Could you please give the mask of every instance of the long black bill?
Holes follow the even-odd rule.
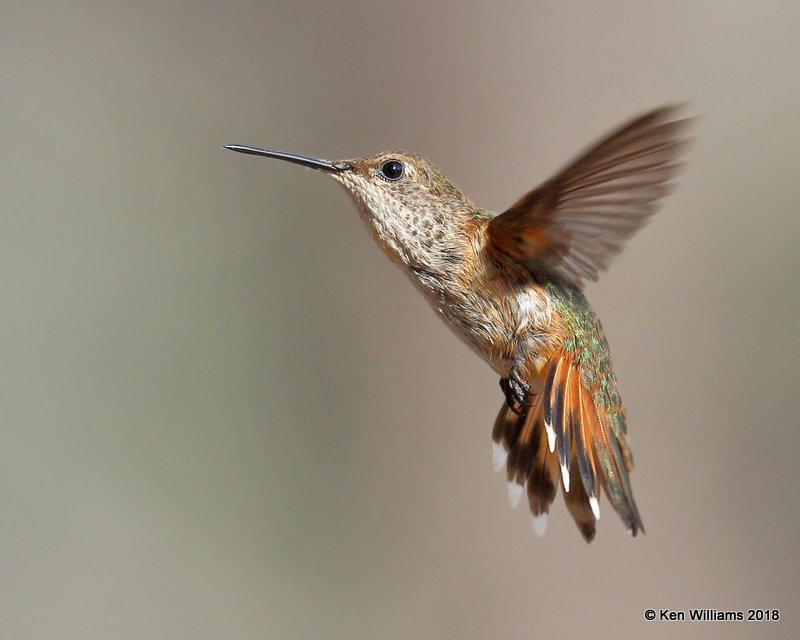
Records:
[[[350,170],[352,166],[345,162],[338,162],[334,163],[327,160],[296,154],[281,151],[251,147],[242,145],[225,145],[224,148],[242,153],[278,159],[315,169],[330,172],[338,172]]]

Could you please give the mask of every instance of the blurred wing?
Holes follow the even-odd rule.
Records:
[[[620,251],[625,240],[634,234],[656,210],[657,202],[669,193],[672,180],[680,169],[678,161],[688,143],[685,134],[689,119],[675,120],[675,107],[664,107],[636,119],[622,127],[597,144],[553,178],[525,196],[505,212],[492,219],[488,227],[490,246],[524,264],[531,270],[580,287],[583,279],[596,280],[599,272],[607,268],[610,259]]]

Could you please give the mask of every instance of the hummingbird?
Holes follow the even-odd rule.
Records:
[[[496,372],[504,398],[492,430],[492,461],[496,472],[506,467],[509,500],[514,508],[526,493],[535,533],[542,537],[560,484],[567,508],[587,543],[593,541],[600,512],[600,497],[603,492],[631,535],[645,531],[629,482],[634,462],[628,441],[626,417],[603,328],[584,294],[584,282],[596,280],[623,245],[654,214],[660,200],[672,190],[688,141],[686,134],[689,119],[679,117],[675,106],[666,106],[633,119],[594,144],[555,175],[499,214],[478,207],[430,161],[414,153],[392,151],[355,159],[335,161],[243,145],[226,145],[233,151],[287,161],[324,172],[346,189],[376,244],[409,278],[451,330]]]

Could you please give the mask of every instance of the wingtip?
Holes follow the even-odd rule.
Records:
[[[663,115],[667,119],[675,118],[688,109],[689,105],[689,100],[679,100],[673,102],[667,103],[655,110],[655,112]]]

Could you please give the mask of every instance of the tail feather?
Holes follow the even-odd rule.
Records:
[[[558,480],[558,468],[556,455],[548,451],[547,438],[544,428],[543,415],[543,394],[531,399],[529,410],[519,415],[504,403],[495,422],[492,437],[496,446],[502,446],[507,453],[507,475],[509,483],[527,486],[530,508],[534,515],[546,514],[555,497]]]
[[[595,536],[597,519],[584,486],[580,482],[576,482],[570,491],[564,494],[565,502],[569,511],[572,516],[582,535],[587,542],[591,542]],[[579,472],[577,456],[573,455],[571,462],[570,472],[577,477]],[[576,445],[573,449],[573,454],[576,454]]]
[[[602,485],[612,505],[633,535],[644,529],[633,496],[628,474],[632,467],[632,457],[627,445],[624,408],[609,399],[618,400],[618,393],[600,393],[593,376],[585,375],[581,364],[574,362],[565,352],[556,352],[550,360],[558,359],[554,377],[545,384],[544,393],[552,396],[551,407],[563,397],[564,408],[562,421],[557,421],[558,416],[551,408],[551,418],[557,439],[564,486],[567,490],[570,485],[567,473],[579,477],[586,496],[586,504],[597,505],[596,466],[600,467]],[[569,465],[569,457],[562,453],[562,447],[576,459],[577,465]],[[569,447],[571,434],[575,442],[575,447]],[[566,392],[562,390],[561,379],[565,380]],[[595,458],[600,464],[595,466]]]
[[[532,406],[519,419],[520,425],[517,438],[509,450],[508,473],[508,479],[523,485],[528,481],[536,448],[531,446],[536,436],[535,432],[541,411],[537,405],[541,404],[542,396],[538,395],[532,402]]]
[[[539,414],[537,422],[537,428],[532,444],[535,448],[527,489],[530,509],[534,516],[540,516],[548,513],[551,505],[555,499],[557,490],[558,474],[557,456],[549,450],[544,426],[543,417]]]
[[[645,531],[633,497],[627,467],[616,435],[606,427],[604,418],[598,409],[597,413],[598,429],[594,441],[595,451],[600,463],[603,474],[603,487],[610,501],[628,529],[634,537],[639,530]]]
[[[558,368],[563,372],[560,379],[557,375],[557,385],[552,392],[561,398],[559,403],[562,407],[561,418],[556,431],[558,447],[558,456],[562,474],[562,482],[567,494],[570,489],[570,462],[572,426],[576,421],[575,405],[572,395],[571,380],[575,379],[575,372],[573,367],[565,363],[566,358],[561,358],[563,364]]]
[[[567,507],[586,541],[593,540],[599,513],[599,483],[625,525],[633,535],[644,530],[633,496],[628,474],[632,469],[632,457],[627,443],[624,410],[603,400],[608,397],[594,388],[594,380],[565,352],[557,352],[551,357],[542,393],[530,398],[529,409],[519,415],[504,403],[495,422],[492,436],[495,443],[507,452],[507,473],[510,487],[526,484],[530,509],[534,516],[534,528],[539,532],[544,528],[539,517],[547,514],[555,497],[560,475]]]
[[[492,434],[492,438],[495,443],[502,444],[507,450],[512,439],[509,432],[516,424],[516,420],[517,416],[509,405],[504,402],[495,421]]]
[[[576,445],[574,449],[579,465],[579,471],[582,483],[589,497],[597,497],[595,459],[593,453],[593,443],[590,439],[596,430],[595,412],[590,400],[588,390],[576,379],[576,385],[578,393],[578,424],[574,430]]]

